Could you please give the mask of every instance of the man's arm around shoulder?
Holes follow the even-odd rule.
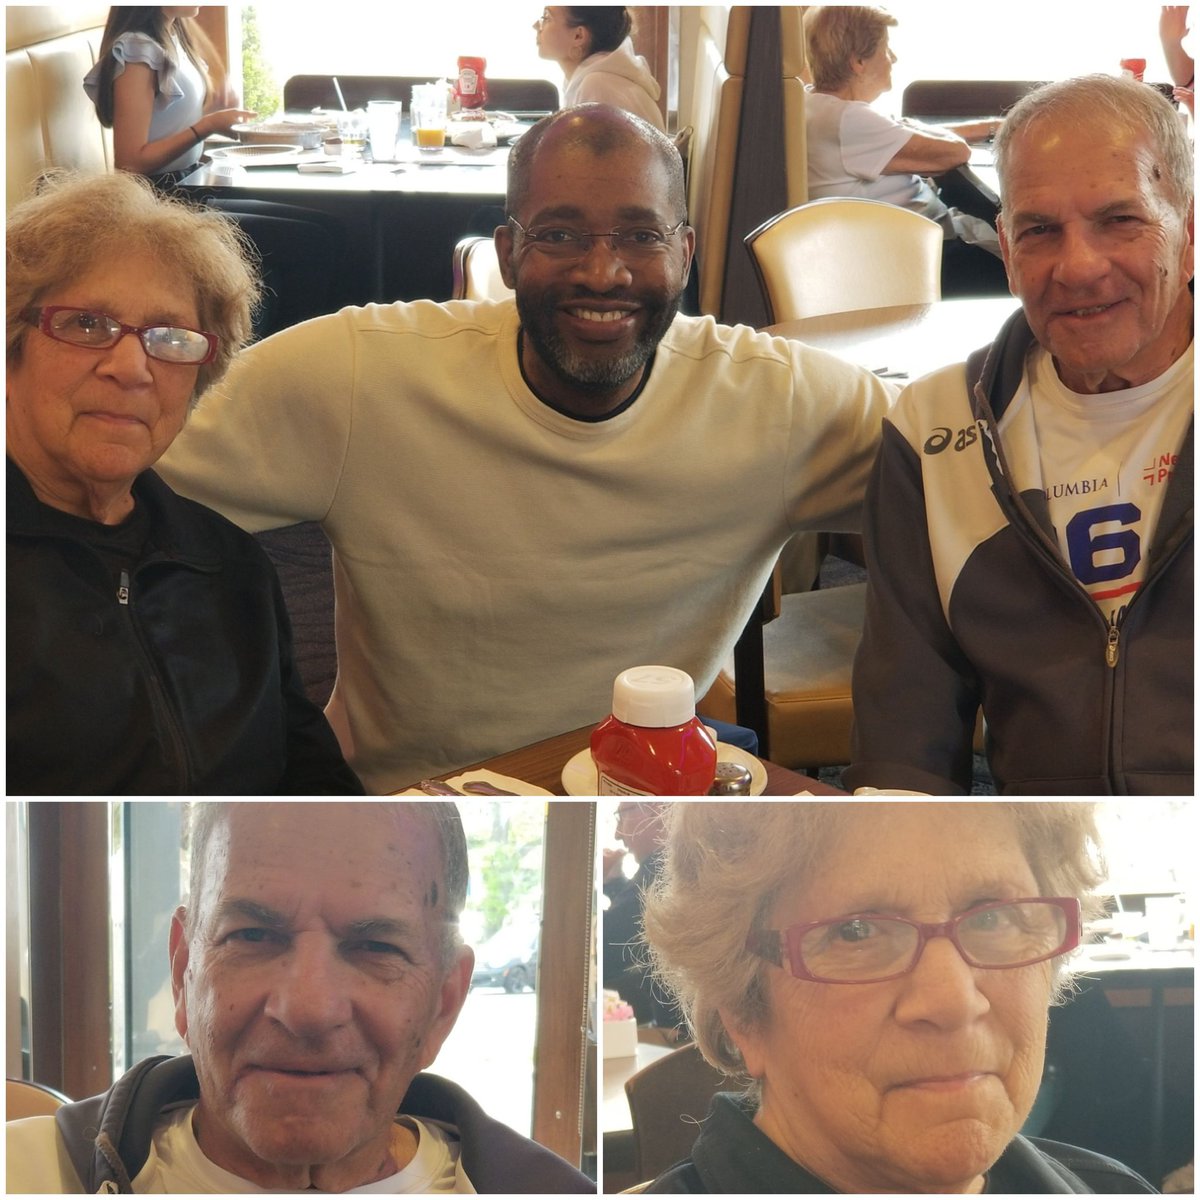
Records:
[[[211,507],[251,532],[323,518],[334,500],[352,427],[356,363],[356,340],[353,314],[347,311],[294,326],[240,353],[225,378],[207,391],[156,469],[176,491]]]

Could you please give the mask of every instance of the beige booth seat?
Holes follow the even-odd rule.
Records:
[[[763,212],[736,229],[737,210],[746,206],[735,203],[735,192],[755,196],[779,191],[780,207],[793,207],[807,201],[807,177],[802,6],[778,7],[778,39],[782,78],[781,111],[746,129],[743,114],[749,60],[752,6],[701,6],[681,8],[685,42],[694,42],[694,60],[689,89],[680,92],[679,128],[690,128],[688,184],[689,221],[696,228],[699,311],[728,320],[725,292],[729,254],[743,254],[740,244],[745,235],[773,210]],[[777,185],[774,171],[783,175]]]
[[[102,128],[82,87],[83,78],[96,61],[108,9],[101,6],[75,5],[67,6],[6,6],[6,201],[8,208],[30,193],[42,172],[54,166],[101,172],[113,169],[111,132]]]

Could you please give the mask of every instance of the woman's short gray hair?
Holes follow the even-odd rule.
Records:
[[[1192,144],[1178,111],[1157,89],[1132,79],[1095,74],[1046,84],[1027,94],[1010,110],[994,139],[994,154],[1003,197],[1011,169],[1015,142],[1032,124],[1042,121],[1063,122],[1068,128],[1113,129],[1148,133],[1161,156],[1161,172],[1170,185],[1173,200],[1186,213],[1194,196],[1194,156]]]
[[[454,801],[430,801],[416,803],[392,802],[393,807],[409,808],[431,821],[436,831],[441,849],[445,897],[443,946],[443,966],[448,970],[462,941],[459,922],[465,906],[469,882],[469,871],[467,843],[459,811]],[[189,899],[185,909],[189,935],[194,928],[201,882],[207,870],[213,835],[232,804],[269,802],[198,801],[190,803],[189,826]]]
[[[222,376],[250,335],[252,312],[261,292],[253,248],[239,228],[222,214],[159,195],[145,178],[125,172],[91,175],[62,171],[47,175],[37,193],[18,204],[8,216],[6,249],[7,363],[17,363],[30,328],[22,314],[48,293],[65,287],[96,264],[142,249],[160,262],[194,302],[202,330],[218,335],[220,342],[214,361],[200,367],[193,399]]]
[[[674,996],[703,1055],[720,1070],[745,1079],[744,1063],[720,1014],[723,1009],[737,1028],[755,1028],[768,1016],[764,976],[769,964],[745,948],[748,934],[765,923],[782,889],[803,882],[863,806],[853,803],[678,802],[671,806],[662,873],[646,899],[644,918],[646,949],[657,982]],[[1092,804],[1077,802],[1023,802],[1002,805],[1015,819],[1021,847],[1043,896],[1074,896],[1083,901],[1086,919],[1100,911],[1100,901],[1091,894],[1104,877]],[[1068,990],[1062,959],[1056,962],[1056,999]]]
[[[888,28],[898,25],[897,19],[881,7],[826,5],[807,9],[803,19],[807,55],[814,86],[819,91],[827,92],[839,89],[853,78],[852,60],[869,58],[875,54]]]

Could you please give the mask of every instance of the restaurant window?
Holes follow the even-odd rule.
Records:
[[[468,844],[470,886],[462,923],[463,939],[476,950],[476,963],[471,990],[458,1020],[431,1069],[465,1087],[487,1112],[527,1136],[531,1134],[543,888],[543,840],[547,806],[543,801],[518,799],[486,802],[478,799],[460,806]]]
[[[898,57],[892,73],[893,88],[876,102],[875,107],[898,115],[904,86],[917,79],[983,79],[1052,80],[1092,73],[1117,74],[1121,58],[1140,57],[1147,59],[1146,81],[1167,82],[1169,78],[1158,34],[1159,7],[1115,2],[1041,4],[1036,10],[1036,22],[1030,21],[1031,7],[1002,20],[990,6],[962,3],[951,10],[916,0],[900,0],[885,5],[899,24],[889,32],[889,44]]]
[[[270,74],[281,96],[283,83],[295,74],[330,74],[420,76],[453,79],[459,55],[483,56],[487,61],[487,74],[495,77],[546,79],[561,87],[562,75],[556,63],[538,58],[533,23],[542,11],[542,5],[499,5],[468,1],[454,6],[452,15],[435,6],[355,4],[341,6],[336,19],[322,19],[319,37],[314,37],[310,21],[298,18],[295,5],[271,3],[228,8],[231,25],[240,13],[242,38],[247,45],[257,44],[265,72]]]

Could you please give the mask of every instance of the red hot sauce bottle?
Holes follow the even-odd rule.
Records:
[[[668,666],[634,666],[616,677],[612,712],[591,735],[591,752],[598,771],[598,795],[706,796],[714,781],[717,762],[716,742],[701,720],[695,716],[694,680],[685,672]]]

